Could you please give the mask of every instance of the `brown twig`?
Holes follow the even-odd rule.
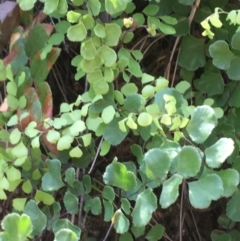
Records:
[[[170,73],[173,57],[177,47],[180,41],[181,37],[179,36],[178,36],[175,41],[170,57],[166,70],[164,76],[167,79],[169,79],[170,75]],[[200,3],[201,0],[197,0],[194,2],[196,3],[192,5],[192,9],[190,14],[189,17],[189,25],[191,25],[193,19],[197,9],[199,7]]]

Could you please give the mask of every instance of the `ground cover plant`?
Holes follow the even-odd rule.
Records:
[[[18,240],[95,241],[118,240],[122,241],[141,240],[155,241],[160,240],[189,240],[236,241],[240,239],[240,193],[239,186],[240,158],[239,154],[240,114],[240,2],[236,0],[158,0],[145,1],[123,0],[41,0],[18,0],[17,3],[6,1],[0,4],[0,73],[1,89],[0,122],[0,198],[1,222],[0,241]]]

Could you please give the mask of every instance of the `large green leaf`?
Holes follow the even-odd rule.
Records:
[[[24,209],[24,213],[28,215],[30,217],[33,227],[32,233],[30,233],[34,236],[41,234],[45,227],[46,227],[47,223],[47,218],[45,214],[40,210],[35,201],[31,200],[26,204],[26,205]]]
[[[221,178],[223,182],[223,189],[224,187],[223,196],[226,197],[230,197],[237,189],[238,184],[239,186],[239,172],[237,170],[228,168],[230,169],[228,169],[222,170],[216,173],[221,177]]]
[[[122,32],[120,26],[115,23],[109,23],[105,24],[105,31],[106,35],[104,39],[104,43],[109,46],[111,47],[116,46],[117,46],[118,43]]]
[[[128,0],[105,0],[105,7],[107,12],[111,15],[113,15],[121,12],[126,9],[127,3],[130,1]]]
[[[53,240],[60,241],[77,241],[79,240],[76,234],[76,232],[75,234],[72,230],[68,229],[63,229],[59,230],[55,235],[55,239]]]
[[[112,219],[112,221],[114,224],[114,226],[116,230],[116,232],[122,234],[128,231],[129,227],[129,221],[125,216],[119,208],[115,213]]]
[[[142,172],[146,174],[147,177],[153,180],[154,179],[159,179],[165,177],[165,174],[166,176],[168,172],[170,167],[171,161],[168,154],[163,150],[159,148],[155,148],[148,151],[144,156],[143,162],[140,168]]]
[[[149,241],[157,241],[161,239],[163,235],[164,231],[164,227],[160,224],[156,224],[158,225],[154,225],[153,228],[152,226],[150,230],[145,237],[145,239],[147,239]]]
[[[68,213],[73,214],[77,214],[78,212],[78,206],[79,198],[73,194],[69,191],[66,191],[64,195],[63,201],[65,206]]]
[[[105,184],[115,186],[120,188],[126,191],[134,189],[137,183],[135,174],[132,172],[127,170],[126,166],[114,160],[111,164],[107,166],[106,170],[103,176],[103,181],[104,179]]]
[[[224,81],[221,74],[219,72],[217,73],[207,71],[203,71],[205,72],[201,75],[200,79],[195,80],[194,82],[194,86],[202,93],[207,93],[209,97],[210,96],[223,93],[224,89]]]
[[[178,155],[177,160],[177,173],[183,176],[183,178],[187,178],[196,176],[200,169],[202,162],[200,152],[195,147],[191,146],[184,146]]]
[[[226,211],[227,216],[232,220],[235,222],[239,222],[240,220],[240,211],[239,207],[240,199],[240,191],[238,191],[240,190],[236,191],[230,200],[227,204]]]
[[[236,56],[234,56],[231,60],[230,64],[230,68],[227,70],[227,74],[230,79],[238,81],[240,80],[240,71],[239,67],[240,63],[240,58]]]
[[[173,176],[163,182],[163,188],[161,193],[159,202],[162,208],[167,208],[172,204],[175,202],[179,195],[179,186],[182,182],[183,177],[177,174],[174,174]]]
[[[223,192],[223,183],[221,179],[218,175],[214,174],[209,174],[196,181],[191,182],[187,185],[189,185],[189,198],[191,205],[195,208],[202,209],[206,208],[210,205],[212,200],[216,200],[220,198]]]
[[[208,137],[211,133],[214,128],[217,124],[217,119],[214,111],[211,107],[207,106],[197,106],[194,111],[191,119],[187,126],[187,131],[189,134],[192,140],[197,143],[203,143]]]
[[[15,240],[22,241],[26,241],[30,235],[32,231],[32,225],[30,217],[24,214],[20,215],[16,213],[11,213],[7,215],[6,215],[2,221],[1,224],[2,228],[4,231],[0,233],[0,239],[3,241],[17,241]]]
[[[178,91],[172,88],[164,88],[164,89],[160,91],[155,94],[155,100],[159,107],[160,111],[164,112],[166,111],[165,108],[166,102],[164,98],[165,95],[171,96],[175,98],[176,102],[176,109],[178,110],[181,106],[183,103],[183,98],[182,94]]]
[[[228,138],[221,138],[221,139],[211,146],[205,149],[206,161],[209,167],[213,168],[217,168],[225,161],[227,157],[231,155],[234,149],[234,143],[232,139]]]
[[[204,49],[204,40],[202,39],[198,39],[192,36],[184,36],[181,45],[181,50],[179,55],[178,62],[180,66],[185,68],[188,70],[196,70],[201,67],[203,67],[206,62],[205,58]]]
[[[112,145],[117,145],[121,143],[124,140],[128,133],[128,131],[124,132],[119,129],[119,124],[118,124],[120,120],[119,118],[114,118],[108,125],[105,131],[103,136],[105,140],[109,142]]]
[[[148,224],[152,216],[152,214],[157,208],[157,199],[155,195],[151,189],[146,189],[137,196],[136,203],[132,213],[133,222],[134,226],[139,227],[144,226]]]
[[[64,183],[62,182],[61,175],[61,165],[60,161],[56,159],[51,159],[53,160],[48,160],[47,159],[46,164],[48,167],[48,171],[43,175],[42,180],[42,187],[44,191],[52,191],[57,190],[64,186]]]
[[[217,67],[225,70],[229,68],[230,67],[230,63],[234,55],[229,49],[229,46],[226,41],[220,40],[215,42],[209,47],[209,50],[210,54],[213,59],[213,64]]]
[[[76,235],[77,239],[75,240],[79,240],[81,235],[81,229],[77,226],[73,225],[68,219],[59,219],[53,223],[52,229],[55,234],[57,234],[59,231],[64,230],[70,230],[74,233],[76,234],[75,235],[74,235],[69,236],[76,237],[74,236]],[[67,241],[69,240],[67,239],[63,239]]]

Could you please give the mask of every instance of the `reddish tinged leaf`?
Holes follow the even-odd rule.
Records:
[[[37,93],[39,97],[40,102],[42,107],[42,112],[44,120],[46,118],[52,118],[53,106],[52,93],[49,84],[46,82],[41,82],[37,87]]]
[[[47,129],[44,127],[42,123],[40,123],[36,126],[38,127],[36,128],[42,132],[41,139],[43,143],[49,151],[53,153],[54,155],[59,156],[60,154],[58,150],[57,149],[57,144],[54,144],[49,142],[46,137],[48,132],[51,128]]]
[[[3,46],[7,44],[14,29],[18,24],[20,19],[20,13],[18,4],[14,2],[10,1],[6,1],[0,4],[0,33],[1,31],[0,40],[0,52],[2,52],[2,50]]]
[[[17,110],[17,114],[19,121],[18,129],[19,129],[22,133],[31,121],[31,117],[32,116],[28,115],[20,121],[20,119],[21,115],[25,113],[30,113],[26,110],[19,109]]]
[[[47,76],[53,65],[56,61],[60,54],[61,49],[59,48],[52,48],[51,52],[48,53],[47,57],[43,60],[40,59],[40,55],[39,53],[35,55],[31,64],[31,74],[37,84],[46,80]]]
[[[44,26],[44,24],[37,24],[34,28],[29,31],[29,35],[28,35],[25,47],[25,50],[27,55],[30,59],[31,62],[35,56],[40,50],[44,48],[49,36],[48,35]]]
[[[15,74],[21,69],[25,66],[28,60],[24,50],[24,45],[21,43],[17,43],[17,44],[13,46],[13,48],[11,52],[8,56],[5,57],[3,61],[5,66],[8,64],[11,64],[11,68],[14,75]]]
[[[53,31],[54,30],[54,26],[51,24],[42,24],[48,36],[49,37]]]
[[[38,24],[39,24],[47,18],[47,15],[44,13],[42,12],[44,11],[40,11],[36,17],[35,19],[35,23]]]
[[[21,130],[24,130],[29,123],[30,121],[34,121],[38,123],[42,121],[43,120],[41,104],[39,100],[38,96],[35,89],[32,87],[27,87],[25,91],[25,96],[27,100],[27,104],[24,110],[20,109],[18,109],[17,114],[19,118],[24,113],[29,113],[29,115],[20,122],[20,126]]]

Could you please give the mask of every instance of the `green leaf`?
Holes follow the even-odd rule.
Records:
[[[112,218],[114,214],[114,210],[113,207],[112,202],[104,200],[103,199],[104,213],[104,220],[105,222],[109,222]]]
[[[117,233],[121,234],[127,232],[129,228],[129,221],[125,216],[119,208],[115,213],[112,219],[112,221],[114,224],[114,228],[115,228]]]
[[[46,0],[44,6],[44,8],[43,12],[48,15],[49,15],[55,11],[56,11],[59,3],[59,1],[51,0]]]
[[[109,106],[105,108],[104,109],[101,115],[102,118],[104,123],[107,124],[109,124],[113,119],[115,114],[115,110],[113,106]]]
[[[121,198],[121,206],[124,212],[128,215],[129,215],[131,211],[130,207],[131,209],[131,204],[127,198]]]
[[[75,169],[72,167],[71,167],[67,169],[65,173],[65,179],[64,179],[67,184],[71,186],[72,187],[73,187],[75,179],[76,173],[75,174]]]
[[[214,111],[211,107],[207,106],[197,106],[194,111],[191,119],[187,126],[187,131],[193,141],[197,143],[203,143],[208,137],[211,133],[214,128],[217,124],[217,119]]]
[[[186,68],[187,70],[191,70],[193,71],[198,69],[199,68],[204,66],[206,62],[205,58],[204,49],[204,41],[203,39],[199,39],[192,36],[185,36],[182,41],[181,44],[181,50],[178,58],[178,62],[180,66]]]
[[[81,44],[81,53],[82,57],[86,59],[87,60],[93,60],[95,57],[97,53],[96,47],[94,45],[93,40],[91,37],[90,39],[86,41]]]
[[[159,28],[164,34],[168,35],[172,35],[176,33],[175,29],[173,27],[162,22],[159,22],[158,24]]]
[[[201,156],[199,152],[195,147],[191,146],[184,146],[178,155],[177,160],[178,160],[177,167],[177,173],[183,176],[184,179],[196,176],[197,174],[200,170],[202,162],[202,160]]]
[[[103,25],[99,23],[98,22],[94,28],[94,32],[97,37],[101,38],[105,38],[106,37],[106,33],[105,29]]]
[[[158,225],[154,225],[153,228],[152,226],[150,230],[145,237],[145,239],[147,239],[149,241],[157,241],[161,239],[163,235],[164,231],[164,227],[160,224],[156,224]]]
[[[115,195],[114,190],[112,187],[108,186],[104,186],[103,192],[102,193],[103,197],[109,201],[113,201],[115,199]]]
[[[206,161],[209,167],[214,168],[218,168],[232,153],[234,149],[234,143],[232,139],[228,138],[221,138],[221,139],[211,146],[205,149]]]
[[[22,134],[19,130],[20,129],[17,128],[13,129],[13,130],[10,134],[9,139],[11,144],[15,145],[16,144],[20,141],[21,137],[21,133]]]
[[[140,227],[144,226],[148,224],[152,216],[152,214],[157,208],[157,199],[151,189],[146,189],[137,196],[136,203],[134,208],[132,212],[133,223],[135,227]]]
[[[65,229],[67,228],[63,229],[62,229],[57,232],[56,231],[55,238],[54,240],[59,241],[77,241],[79,240],[76,234],[76,233],[69,229]]]
[[[144,127],[147,126],[151,125],[151,124],[153,120],[152,116],[148,113],[144,112],[142,112],[138,117],[137,121],[139,125]]]
[[[230,64],[230,68],[227,70],[227,74],[230,79],[238,81],[240,80],[240,71],[238,67],[240,63],[240,58],[236,56],[234,56],[231,60]]]
[[[121,163],[120,163],[115,160],[110,164],[108,165],[105,172],[104,171],[103,179],[105,184],[115,186],[120,188],[126,191],[134,189],[137,183],[136,182],[136,177],[133,172],[127,170],[126,166]]]
[[[154,148],[156,149],[152,149],[145,153],[143,161],[143,163],[141,166],[141,171],[146,174],[147,177],[153,180],[163,178],[168,172],[170,167],[171,161],[168,154],[164,151],[159,148]]]
[[[137,86],[133,83],[127,83],[121,88],[121,92],[126,96],[131,95],[129,94],[137,93],[138,91],[138,90]]]
[[[240,199],[240,192],[239,190],[235,192],[230,200],[231,201],[228,201],[226,208],[226,213],[229,218],[233,221],[235,222],[239,222],[240,220],[240,211],[239,207]]]
[[[226,70],[230,67],[230,63],[234,55],[229,49],[229,47],[228,43],[222,40],[221,40],[214,42],[209,48],[209,52],[211,56],[213,59],[213,64],[217,67],[221,69]]]
[[[44,191],[54,191],[59,189],[64,186],[64,185],[61,179],[61,165],[60,161],[56,159],[51,159],[53,160],[48,160],[47,159],[46,164],[48,167],[48,172],[45,173],[42,178],[42,187]]]
[[[21,9],[25,11],[27,11],[33,9],[34,6],[36,2],[36,0],[17,0],[17,2],[18,2]]]
[[[106,45],[102,45],[98,50],[97,52],[98,56],[102,59],[104,64],[106,65],[104,66],[110,67],[116,62],[117,58],[116,52],[112,49],[110,48]]]
[[[60,139],[58,141],[57,145],[57,149],[60,151],[68,149],[71,147],[71,143],[74,141],[74,137],[72,136],[67,135],[60,137]]]
[[[107,13],[111,14],[109,15],[114,15],[121,12],[125,10],[126,6],[127,6],[128,0],[105,0],[105,6]]]
[[[91,199],[91,210],[92,214],[97,215],[101,214],[102,212],[102,207],[101,202],[99,197],[95,197]]]
[[[11,95],[8,95],[7,98],[7,105],[14,110],[16,110],[17,109],[19,105],[19,101],[18,100],[15,96]]]
[[[103,138],[110,143],[110,144],[115,146],[119,144],[124,140],[128,133],[128,131],[124,132],[119,129],[119,124],[117,123],[121,120],[118,118],[114,118],[107,126],[107,127],[103,135]]]
[[[71,237],[77,237],[77,240],[75,241],[80,240],[81,233],[81,229],[77,226],[73,225],[68,219],[59,219],[53,223],[53,228],[52,226],[53,232],[56,234],[60,232],[58,231],[65,230],[70,230],[72,231],[71,234],[70,238],[69,236],[65,239],[64,240],[66,241],[71,240]],[[75,235],[72,234],[75,233]]]
[[[220,72],[216,73],[211,72],[207,71],[204,71],[200,78],[195,81],[194,82],[194,86],[202,93],[207,93],[209,97],[210,96],[218,94],[222,94],[224,90],[224,81]],[[214,85],[214,89],[213,87]]]
[[[192,182],[189,183],[189,198],[191,205],[195,208],[203,209],[209,207],[209,204],[210,206],[212,200],[218,200],[221,196],[223,192],[223,183],[221,179],[218,175],[214,174],[209,174],[196,181]]]
[[[75,42],[79,42],[83,41],[86,37],[87,35],[87,31],[83,23],[81,22],[79,22],[79,23],[68,28],[67,32],[67,36],[69,40]]]
[[[142,12],[146,15],[151,16],[153,16],[157,14],[159,10],[159,5],[153,4],[148,4],[143,10]]]
[[[77,146],[73,148],[69,153],[70,156],[74,158],[80,158],[83,154],[82,150]]]
[[[40,190],[37,190],[37,191],[35,195],[35,201],[37,202],[41,202],[41,201],[46,205],[52,205],[55,201],[52,195],[49,194]]]
[[[174,174],[173,176],[163,182],[163,188],[161,193],[159,202],[162,208],[167,208],[174,203],[177,199],[179,195],[179,185],[182,183],[183,177],[177,174]]]
[[[8,181],[13,181],[20,180],[21,178],[21,172],[13,166],[10,166],[6,168],[5,171],[5,172],[7,176]]]
[[[76,214],[78,213],[78,209],[79,201],[78,197],[73,194],[69,191],[66,191],[64,195],[63,201],[65,206],[68,213],[72,214]]]
[[[6,87],[7,91],[7,93],[11,95],[16,96],[17,92],[17,88],[18,88],[16,83],[11,81],[12,82],[8,82]]]
[[[4,231],[0,237],[1,237],[1,240],[12,241],[16,241],[16,240],[20,241],[24,241],[27,240],[31,233],[33,228],[30,217],[24,214],[20,215],[15,213],[11,213],[7,215],[6,215],[2,221],[1,224],[2,228]]]
[[[131,230],[135,238],[136,239],[141,236],[144,235],[145,231],[145,227],[144,226],[142,227],[137,227],[133,226],[132,225]]]
[[[25,145],[21,142],[20,143],[16,145],[16,146],[11,149],[11,154],[16,157],[20,158],[23,157],[27,157],[28,153],[28,150]]]
[[[28,215],[30,217],[33,228],[31,235],[34,236],[41,234],[44,229],[46,228],[47,222],[47,218],[45,214],[39,209],[35,202],[36,201],[30,200],[26,205],[24,209],[24,213]]]
[[[46,137],[49,142],[54,144],[57,143],[57,142],[60,138],[60,133],[58,131],[54,130],[50,130],[47,132],[47,136]]]
[[[88,2],[87,0],[87,5],[88,11],[92,13],[93,16],[98,16],[100,12],[101,6],[101,2],[100,4],[99,0],[89,0]]]
[[[224,190],[222,195],[225,197],[229,197],[233,195],[233,194],[237,189],[237,187],[239,183],[239,173],[234,169],[224,169],[226,170],[222,170],[216,173],[217,174],[220,176],[223,182],[223,188]]]
[[[105,26],[105,31],[106,35],[104,39],[104,43],[108,46],[113,47],[113,46],[117,46],[121,35],[122,34],[121,27],[115,23],[106,23]]]
[[[24,210],[25,204],[27,200],[27,198],[17,198],[13,199],[13,204],[12,204],[14,209],[21,212]]]
[[[236,50],[240,50],[239,42],[240,40],[240,32],[236,32],[233,36],[231,40],[231,44],[232,48]]]
[[[195,0],[178,0],[179,2],[180,3],[185,5],[189,5],[193,3],[194,3]]]
[[[56,24],[55,25],[55,30],[60,33],[64,34],[67,33],[68,28],[71,26],[69,22],[65,20],[62,20]]]
[[[124,100],[124,108],[129,111],[132,112],[137,112],[141,110],[144,106],[146,103],[146,102],[142,96],[136,93],[131,94],[127,95],[127,96]]]
[[[119,239],[119,241],[133,241],[132,235],[128,232],[127,232],[123,234],[122,234]]]

